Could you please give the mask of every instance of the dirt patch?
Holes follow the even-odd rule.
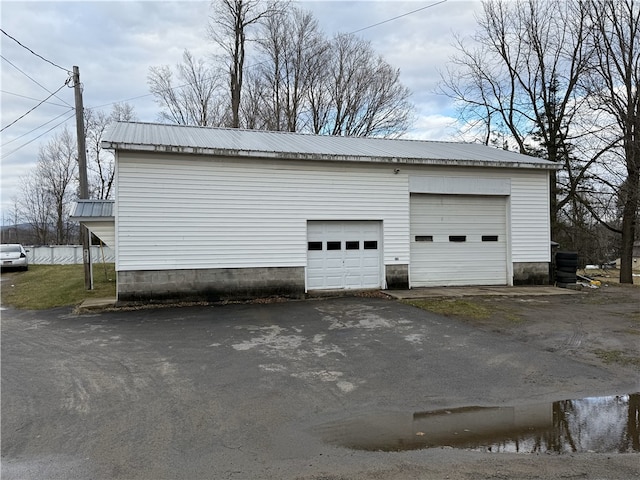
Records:
[[[614,268],[612,269],[594,269],[582,270],[578,271],[578,273],[587,277],[600,281],[604,284],[619,284],[620,273],[619,269]],[[633,269],[633,281],[634,285],[640,285],[640,270]]]
[[[632,371],[635,376],[640,365],[640,290],[637,286],[614,284],[604,284],[598,289],[584,288],[579,294],[563,296],[500,297],[493,296],[481,297],[468,297],[464,299],[465,308],[450,304],[461,301],[449,299],[432,299],[410,303],[428,310],[438,311],[438,307],[452,307],[451,315],[479,328],[513,337],[520,341],[533,344],[545,350],[558,353],[609,369],[616,375],[626,375]],[[479,316],[473,312],[483,312]]]

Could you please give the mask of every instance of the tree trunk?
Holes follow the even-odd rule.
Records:
[[[639,203],[639,190],[640,186],[639,177],[639,169],[635,167],[635,172],[630,171],[625,187],[626,189],[626,197],[623,209],[622,224],[622,244],[620,262],[621,262],[619,283],[633,284],[633,246],[635,238],[635,224]],[[630,161],[630,163],[638,163],[636,162]]]

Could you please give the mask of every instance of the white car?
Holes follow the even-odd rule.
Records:
[[[28,262],[25,249],[19,244],[0,244],[0,267],[3,269],[13,269],[28,270]]]

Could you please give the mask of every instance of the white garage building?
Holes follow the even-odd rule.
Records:
[[[90,228],[99,223],[100,234],[115,244],[118,299],[127,300],[178,298],[222,298],[277,294],[300,295],[313,290],[357,289],[465,285],[510,285],[516,283],[545,283],[548,279],[550,254],[549,197],[550,172],[557,167],[552,162],[476,144],[320,136],[288,133],[118,122],[107,134],[102,146],[116,151],[116,191],[110,232],[103,217],[90,218],[91,205],[83,205],[82,221]]]

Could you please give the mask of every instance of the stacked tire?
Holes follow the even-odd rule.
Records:
[[[566,287],[569,285],[576,284],[577,278],[576,274],[578,263],[578,252],[557,252],[555,256],[556,272],[556,285],[559,287]]]

